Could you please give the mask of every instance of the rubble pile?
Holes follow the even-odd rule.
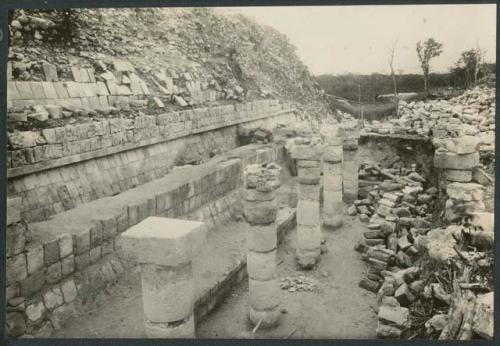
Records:
[[[301,274],[297,277],[285,277],[281,279],[280,287],[284,290],[288,290],[288,292],[300,292],[315,291],[319,291],[320,287],[319,283],[314,279]]]
[[[361,164],[360,179],[378,183],[364,190],[365,198],[356,201],[348,210],[349,215],[359,215],[360,221],[368,223],[368,230],[363,233],[363,237],[356,246],[357,251],[363,252],[363,258],[370,266],[367,276],[360,281],[360,286],[377,293],[383,279],[382,271],[403,269],[413,267],[418,250],[414,245],[414,239],[420,234],[424,234],[430,230],[432,214],[438,190],[434,187],[424,188],[426,181],[414,168],[384,169],[377,164]]]
[[[477,136],[483,142],[481,150],[494,150],[495,116],[495,89],[486,87],[478,87],[466,91],[460,96],[447,100],[433,100],[412,102],[400,101],[398,110],[399,118],[384,122],[378,121],[367,122],[363,132],[367,133],[392,134],[405,134],[443,138],[444,137],[453,137],[459,134]]]
[[[493,254],[494,222],[492,213],[484,213],[483,186],[471,181],[465,183],[446,180],[445,188],[447,199],[442,220],[455,223],[436,228],[433,215],[439,209],[438,188],[427,185],[427,179],[417,172],[415,164],[410,168],[401,167],[398,163],[390,168],[384,168],[378,163],[362,163],[360,167],[360,198],[347,210],[350,215],[359,215],[360,220],[368,223],[368,229],[355,247],[369,266],[366,276],[359,282],[359,286],[376,293],[379,306],[377,336],[381,338],[397,338],[466,339],[480,338],[491,339],[493,334],[493,269]],[[467,141],[461,144],[466,147]]]

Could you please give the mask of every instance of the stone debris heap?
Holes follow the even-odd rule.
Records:
[[[294,138],[294,144],[291,149],[291,155],[293,159],[297,160],[298,182],[297,229],[297,258],[299,267],[303,269],[311,269],[319,260],[321,252],[320,200],[320,165],[323,149],[322,143],[320,137],[311,137],[307,138]]]
[[[324,225],[330,227],[337,228],[342,225],[343,209],[344,209],[342,189],[343,183],[342,167],[343,155],[343,146],[342,129],[340,126],[331,124],[323,124],[320,129],[321,135],[325,144],[322,157],[323,165],[323,203],[322,220]]]
[[[359,194],[365,198],[355,201],[348,211],[350,215],[359,214],[360,219],[368,223],[368,229],[355,247],[370,266],[366,276],[359,282],[359,286],[376,293],[379,306],[377,336],[381,338],[407,338],[413,336],[444,339],[463,339],[482,338],[491,339],[493,334],[492,291],[492,253],[494,234],[493,214],[484,212],[484,186],[473,181],[473,173],[465,171],[457,174],[448,174],[449,168],[460,168],[445,164],[439,181],[440,189],[429,187],[425,178],[416,171],[416,167],[384,169],[378,164],[363,163],[360,170],[360,176],[364,182],[373,183],[362,187]],[[454,151],[450,151],[446,161],[460,162],[460,155],[469,155],[471,151],[462,148],[473,140],[462,138],[463,142],[446,141],[449,150],[455,142]],[[431,222],[437,218],[456,223],[433,230]],[[433,211],[444,209],[437,204],[445,200],[444,219]],[[467,183],[449,180],[465,176]],[[427,306],[435,307],[428,311]]]
[[[278,325],[281,313],[279,307],[281,300],[281,294],[277,271],[277,232],[275,223],[277,210],[276,191],[281,186],[281,167],[274,163],[265,165],[253,164],[246,167],[244,174],[244,211],[247,222],[254,226],[248,231],[247,240],[248,247],[247,260],[247,268],[249,279],[249,294],[250,298],[249,311],[249,318],[252,323],[263,328],[268,328]]]
[[[392,119],[387,122],[374,121],[370,123],[367,122],[363,132],[368,133],[393,134],[408,134],[437,137],[447,137],[459,134],[476,136],[482,140],[482,150],[494,150],[495,144],[495,89],[484,87],[477,87],[465,92],[460,96],[447,100],[434,100],[413,102],[399,101],[399,119]]]
[[[373,228],[385,218],[419,218],[426,221],[423,223],[428,224],[431,217],[431,212],[433,208],[433,202],[438,193],[438,189],[434,187],[424,188],[426,180],[423,176],[416,171],[416,164],[409,168],[402,167],[384,168],[378,163],[363,162],[360,166],[359,176],[361,180],[359,196],[363,198],[354,201],[353,205],[348,208],[348,215],[359,215],[360,220],[370,224],[369,227]],[[414,221],[418,224],[424,221]]]

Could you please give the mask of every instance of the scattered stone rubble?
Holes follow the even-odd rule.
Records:
[[[292,293],[295,292],[308,292],[313,291],[317,292],[321,290],[320,285],[315,279],[308,277],[304,275],[300,275],[297,277],[286,277],[281,279],[280,288]]]
[[[476,136],[482,141],[481,150],[495,150],[495,89],[484,87],[477,87],[466,91],[460,96],[447,100],[435,100],[411,102],[400,101],[398,110],[399,118],[384,122],[378,121],[366,122],[363,131],[367,133],[392,134],[408,134],[424,136],[430,136],[440,138],[454,136],[458,134]]]
[[[379,306],[377,334],[379,338],[409,338],[418,337],[448,339],[492,338],[493,333],[492,312],[492,270],[493,214],[484,213],[483,186],[472,181],[472,172],[479,165],[478,140],[468,136],[443,140],[438,148],[445,148],[446,158],[440,153],[436,153],[436,167],[442,171],[439,189],[428,185],[427,179],[416,171],[416,164],[409,168],[383,168],[379,164],[363,163],[360,167],[360,197],[348,210],[349,215],[359,215],[360,220],[368,223],[368,229],[355,247],[370,267],[366,275],[359,283],[361,287],[376,293]],[[437,217],[434,210],[443,210],[444,222],[455,223],[435,228]],[[440,189],[445,192],[445,205],[440,207]],[[462,159],[463,155],[475,155],[472,160]],[[457,173],[449,174],[450,169]]]

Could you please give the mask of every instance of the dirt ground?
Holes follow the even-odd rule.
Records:
[[[311,338],[368,339],[376,337],[375,331],[377,322],[375,294],[358,287],[358,283],[367,267],[353,248],[366,226],[354,218],[345,216],[344,225],[340,230],[322,232],[327,240],[328,252],[321,256],[321,261],[315,270],[303,271],[297,269],[294,253],[296,232],[290,231],[279,250],[279,261],[284,261],[278,266],[280,280],[286,277],[296,278],[302,275],[316,283],[320,291],[303,292],[283,290],[282,313],[281,324],[274,330],[257,330],[253,337],[258,338]],[[219,308],[197,326],[197,336],[201,338],[243,338],[252,337],[252,329],[247,317],[248,301],[248,281],[243,281],[230,295]]]
[[[376,320],[376,295],[358,287],[358,283],[366,267],[353,247],[366,227],[355,218],[346,216],[343,228],[333,231],[323,231],[327,242],[328,252],[322,255],[321,261],[315,270],[301,271],[296,268],[294,253],[295,245],[295,230],[289,231],[280,247],[279,254],[279,274],[280,280],[286,277],[294,278],[303,275],[315,282],[319,290],[307,292],[291,292],[283,289],[282,315],[281,324],[274,330],[258,330],[253,337],[258,338],[350,338],[362,339],[375,338]],[[53,336],[57,338],[144,338],[140,277],[137,269],[124,277],[116,284],[86,302],[84,312],[68,321],[65,327]],[[246,338],[251,336],[252,327],[247,318],[248,282],[245,280],[235,288],[221,305],[206,318],[198,324],[196,333],[198,338]]]

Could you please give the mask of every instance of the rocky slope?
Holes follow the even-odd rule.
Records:
[[[12,13],[9,19],[10,36],[9,65],[10,79],[16,81],[48,81],[44,64],[53,65],[60,81],[73,80],[75,67],[93,69],[97,81],[108,81],[102,74],[115,68],[117,59],[128,62],[132,65],[138,77],[145,82],[150,93],[146,99],[149,113],[154,112],[163,103],[185,106],[180,97],[190,106],[202,103],[194,97],[189,81],[198,81],[200,90],[212,89],[218,93],[216,98],[218,102],[229,102],[267,98],[276,98],[293,101],[298,109],[312,116],[322,116],[329,109],[322,99],[321,92],[305,66],[296,55],[295,48],[284,35],[269,27],[261,26],[243,16],[222,16],[210,9],[176,8],[151,8],[147,9],[79,9],[72,12],[63,11],[19,10]],[[152,102],[153,97],[159,97],[161,102]]]

